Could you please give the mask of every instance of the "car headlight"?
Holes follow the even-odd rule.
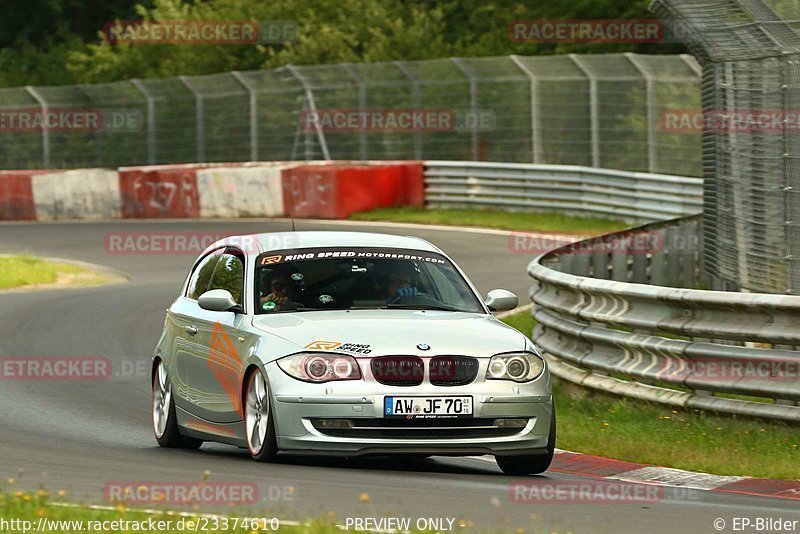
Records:
[[[497,380],[509,380],[517,382],[527,382],[535,379],[541,375],[545,367],[544,359],[531,352],[518,352],[516,353],[506,353],[493,356],[490,360],[486,375],[486,379]]]
[[[323,353],[298,353],[277,360],[278,366],[289,375],[296,379],[309,382],[320,383],[343,380],[356,380],[361,379],[361,373],[357,361],[351,356],[341,354]]]

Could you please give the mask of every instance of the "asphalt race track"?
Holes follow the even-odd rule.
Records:
[[[210,480],[258,482],[263,503],[246,511],[286,519],[302,519],[334,513],[339,520],[349,517],[442,517],[474,522],[476,529],[591,532],[715,532],[714,519],[723,518],[730,525],[733,517],[800,519],[797,501],[683,490],[667,491],[662,501],[649,504],[523,504],[510,501],[508,483],[521,479],[503,476],[490,458],[370,459],[327,459],[287,458],[276,464],[255,464],[244,450],[206,443],[199,452],[158,449],[151,430],[149,362],[164,319],[164,310],[175,296],[195,255],[112,255],[103,250],[106,232],[205,232],[221,234],[290,230],[286,221],[228,221],[59,223],[10,223],[0,225],[0,251],[83,260],[120,270],[130,278],[129,283],[82,289],[0,293],[0,356],[105,356],[113,361],[114,376],[104,381],[34,381],[0,380],[0,483],[13,476],[18,487],[67,491],[67,501],[103,504],[106,482],[135,481],[201,481],[206,469]],[[529,285],[524,269],[532,256],[510,253],[508,237],[499,233],[486,233],[338,224],[299,222],[299,229],[342,229],[419,235],[444,249],[467,271],[482,293],[499,286],[514,291],[525,304]],[[528,478],[539,486],[577,478],[550,472],[543,476]],[[203,510],[237,514],[237,510],[221,505]]]

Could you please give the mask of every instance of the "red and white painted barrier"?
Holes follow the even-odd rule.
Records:
[[[168,167],[155,167],[125,168],[118,171],[119,188],[121,197],[121,218],[191,218],[200,216],[199,195],[197,189],[197,170],[189,166],[172,166]]]
[[[343,219],[356,212],[370,210],[375,208],[401,205],[424,206],[424,188],[423,167],[421,163],[412,164],[391,164],[378,166],[362,165],[304,165],[283,171],[283,199],[286,214],[293,217],[335,219]]]
[[[31,179],[32,175],[44,172],[45,171],[0,171],[0,220],[36,220],[36,212],[33,199],[33,195]]]
[[[179,165],[127,167],[116,170],[90,169],[63,171],[0,171],[0,220],[108,219],[113,218],[220,218],[293,216],[298,217],[345,218],[353,212],[385,206],[407,205],[424,206],[423,168],[421,163],[328,163],[303,164],[275,162],[204,165]]]

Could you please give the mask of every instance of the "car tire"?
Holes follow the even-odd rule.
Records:
[[[519,476],[540,474],[546,471],[550,466],[554,456],[556,433],[556,422],[555,407],[553,407],[553,411],[547,445],[545,454],[529,455],[503,456],[495,456],[495,459],[500,469],[507,475]]]
[[[197,449],[203,444],[202,440],[181,435],[177,422],[176,410],[172,393],[171,382],[168,375],[166,367],[160,359],[153,375],[153,407],[152,412],[153,428],[156,440],[159,446],[169,448]]]
[[[278,451],[273,412],[268,383],[261,369],[255,369],[248,378],[244,396],[244,411],[246,438],[252,459],[259,462],[267,462],[275,459]]]

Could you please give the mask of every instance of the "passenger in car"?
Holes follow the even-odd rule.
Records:
[[[299,305],[296,301],[296,292],[295,285],[286,274],[277,273],[273,277],[269,285],[270,293],[261,296],[260,301],[260,305],[264,310],[264,304],[271,302],[275,304],[274,311],[289,310],[296,309]]]

